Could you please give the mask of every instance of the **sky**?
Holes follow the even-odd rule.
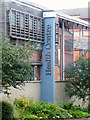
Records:
[[[27,1],[36,3],[50,9],[57,10],[62,9],[66,9],[79,8],[88,7],[88,3],[90,0],[21,0],[23,1]]]

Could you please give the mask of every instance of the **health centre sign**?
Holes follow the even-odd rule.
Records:
[[[43,13],[44,20],[45,32],[44,31],[45,36],[44,34],[45,39],[45,43],[43,45],[42,63],[43,64],[41,68],[41,100],[45,101],[46,102],[53,102],[51,103],[55,102],[55,12],[53,11],[46,11],[44,12]]]

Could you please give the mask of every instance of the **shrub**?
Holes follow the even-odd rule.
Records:
[[[25,119],[23,120],[28,120],[32,119],[37,120],[39,118],[35,115],[25,115],[24,117]]]
[[[68,110],[72,108],[73,104],[75,101],[74,99],[73,101],[72,101],[65,103],[65,102],[60,104],[60,108],[61,107],[64,109]]]
[[[65,103],[65,102],[58,105],[62,108],[68,110],[77,111],[77,110],[85,112],[88,112],[88,108],[86,107],[81,107],[77,105],[73,105],[75,101],[74,99],[73,101],[72,101]]]
[[[44,114],[46,113],[39,113],[38,116],[38,118],[43,118],[44,119],[48,117]]]
[[[51,119],[52,118],[58,118],[56,117],[61,118],[71,118],[72,116],[66,111],[68,110],[63,110],[65,109],[61,108],[56,104],[51,104],[44,102],[38,102],[34,103],[34,104],[27,107],[26,110],[33,114],[38,115],[38,117],[47,118]]]
[[[84,107],[86,108],[82,108],[84,109],[81,111],[89,113],[90,115],[89,111],[90,112],[88,109],[88,107]]]
[[[1,102],[2,106],[2,120],[9,120],[13,118],[13,106],[9,103],[5,101],[3,101]]]
[[[87,112],[77,111],[69,111],[70,113],[73,117],[74,118],[86,118],[90,117],[90,114],[86,113]]]
[[[88,108],[86,106],[86,108],[78,106],[79,105],[73,105],[71,108],[71,110],[76,111],[78,110],[84,112],[88,112]]]
[[[26,98],[23,96],[19,99],[15,99],[14,102],[15,111],[16,113],[19,112],[19,114],[17,115],[15,115],[15,117],[19,116],[19,118],[22,118],[27,115],[31,115],[32,114],[29,110],[25,109],[29,107],[27,106],[32,106],[34,102],[33,98],[29,97],[31,98]]]
[[[26,102],[26,98],[21,99],[20,97],[20,99],[16,99],[14,102],[14,106],[15,105],[17,109],[19,109],[20,112],[21,110],[21,114],[22,118],[26,116],[33,115],[39,116],[37,117],[40,118],[50,118],[48,119],[57,118],[71,118],[72,117],[68,111],[63,109],[64,108],[60,108],[59,105],[55,104],[50,104],[46,102],[38,101],[40,102],[33,102],[29,100],[30,101],[27,100]],[[28,101],[28,106],[27,104]]]

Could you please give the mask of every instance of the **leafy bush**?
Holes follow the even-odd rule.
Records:
[[[24,117],[25,119],[23,120],[26,120],[35,119],[35,120],[39,118],[35,115],[25,115]]]
[[[71,113],[66,112],[68,111],[63,109],[64,108],[60,108],[57,104],[50,104],[46,102],[40,102],[42,101],[36,102],[35,103],[32,99],[26,100],[26,98],[22,97],[24,98],[16,99],[14,102],[15,107],[16,105],[16,110],[17,108],[19,112],[20,110],[22,118],[24,118],[26,116],[35,115],[39,117],[37,118],[51,118],[49,119],[56,118],[69,118],[73,117],[69,114]]]
[[[74,99],[73,101],[72,101],[65,103],[65,102],[60,104],[60,108],[61,107],[64,109],[68,110],[72,108],[73,104],[75,101]]]
[[[77,111],[69,111],[70,113],[73,117],[74,118],[86,118],[90,117],[90,114],[86,113],[87,112]]]
[[[35,115],[42,113],[43,113],[47,116],[46,117],[51,119],[52,118],[58,118],[56,117],[61,118],[65,118],[63,117],[67,118],[71,118],[71,116],[67,111],[62,108],[61,108],[56,104],[51,104],[44,102],[36,102],[32,107],[31,109],[31,106],[29,110],[32,110],[33,114],[37,114]]]
[[[19,99],[15,99],[14,104],[15,109],[15,113],[20,113],[17,115],[15,115],[16,119],[18,115],[20,119],[21,118],[22,118],[27,115],[31,115],[33,113],[31,112],[30,114],[30,111],[26,110],[26,108],[33,105],[34,103],[34,102],[33,98],[26,98],[23,96]]]
[[[42,118],[46,119],[48,117],[44,114],[46,113],[39,113],[38,116],[38,118]]]
[[[90,112],[88,109],[88,107],[84,107],[86,108],[82,108],[84,109],[81,111],[89,113],[90,115],[89,111]]]
[[[88,108],[86,106],[86,108],[78,106],[79,105],[73,105],[71,108],[71,110],[76,111],[78,110],[84,112],[88,112]]]
[[[14,104],[16,106],[19,108],[21,108],[25,109],[28,105],[33,103],[33,99],[27,100],[27,97],[26,99],[23,95],[20,99],[15,99]]]
[[[75,101],[75,100],[65,103],[64,101],[64,103],[60,103],[59,106],[64,109],[69,110],[75,111],[80,110],[78,111],[88,112],[88,108],[86,107],[81,107],[77,105],[73,105]]]
[[[13,106],[9,103],[5,101],[1,101],[3,102],[0,102],[2,105],[2,120],[9,120],[13,118]]]

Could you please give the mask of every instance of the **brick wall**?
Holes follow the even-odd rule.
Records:
[[[40,63],[41,63],[42,53],[42,51],[34,50],[32,52],[32,57],[30,59],[31,62]]]

